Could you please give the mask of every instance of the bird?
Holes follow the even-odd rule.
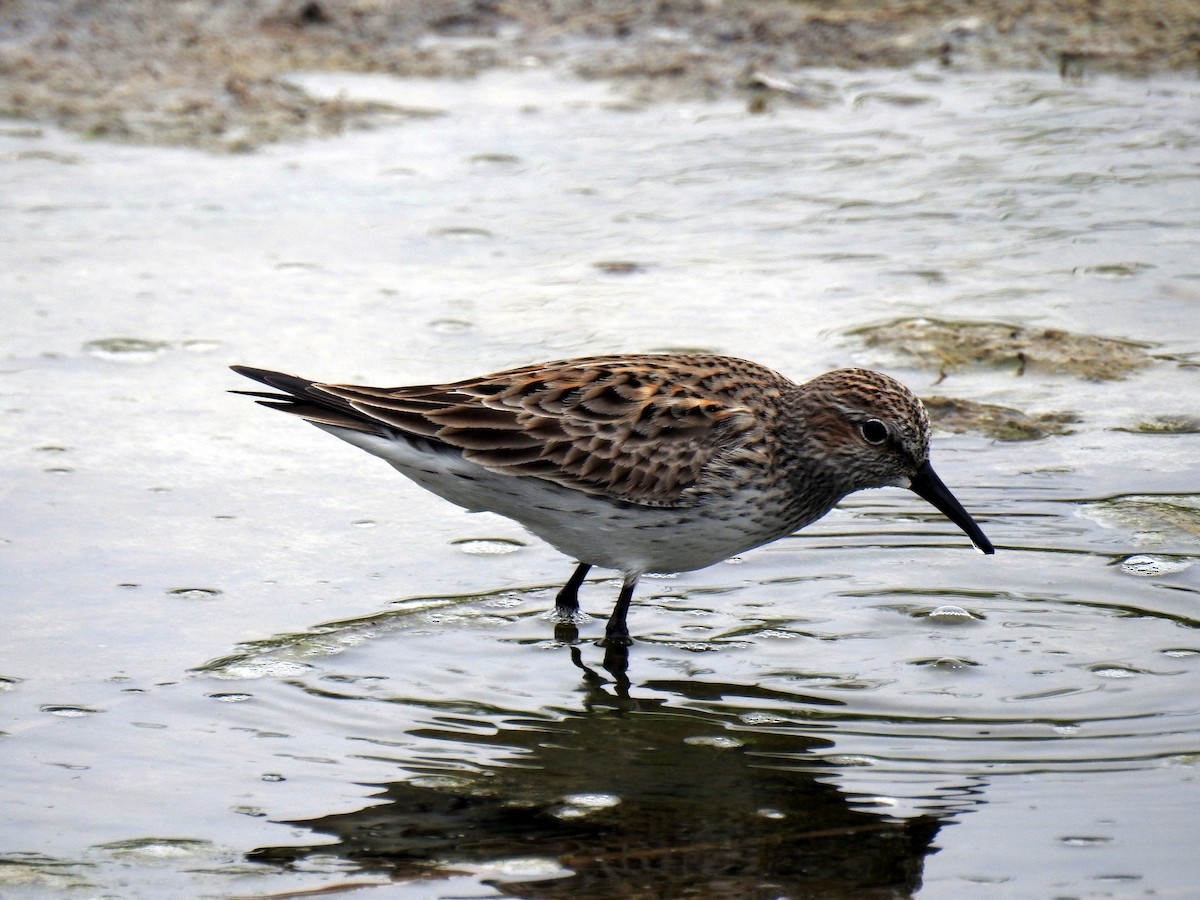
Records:
[[[945,515],[985,554],[995,553],[992,543],[930,466],[930,419],[919,398],[893,377],[865,368],[843,368],[797,383],[761,364],[722,355],[653,353],[590,356],[529,365],[450,383],[393,387],[322,383],[280,372],[237,365],[231,369],[274,390],[233,391],[300,418],[384,460],[420,486],[469,511],[490,511],[511,518],[576,562],[574,572],[556,596],[553,615],[558,622],[584,622],[577,594],[592,566],[621,572],[622,584],[601,644],[617,648],[632,644],[626,619],[639,578],[647,573],[676,573],[703,568],[793,533],[821,518],[851,492],[891,486],[910,489]]]

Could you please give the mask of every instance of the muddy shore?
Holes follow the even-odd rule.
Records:
[[[743,94],[752,108],[765,102],[820,102],[801,87],[805,67],[891,67],[926,63],[952,70],[1002,68],[1056,69],[1068,80],[1107,70],[1135,76],[1164,71],[1195,72],[1200,65],[1200,14],[1193,0],[1036,0],[995,4],[958,0],[857,0],[853,2],[774,2],[770,0],[664,0],[653,4],[588,2],[581,0],[529,3],[477,0],[388,3],[372,0],[197,0],[180,4],[146,0],[82,0],[54,5],[38,0],[10,0],[0,6],[0,115],[59,125],[101,139],[246,151],[265,143],[331,133],[430,112],[312,97],[285,80],[291,70],[383,71],[399,75],[467,78],[493,67],[554,66],[583,77],[614,80],[633,102]]]

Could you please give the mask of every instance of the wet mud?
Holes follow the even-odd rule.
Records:
[[[1132,2],[1069,0],[988,6],[960,0],[933,2],[782,3],[736,0],[715,6],[671,0],[654,4],[593,4],[578,0],[552,4],[441,1],[417,4],[381,4],[364,0],[283,0],[261,3],[208,0],[180,5],[148,1],[51,4],[17,0],[0,6],[0,114],[51,123],[98,138],[239,152],[272,142],[328,135],[429,114],[429,110],[315,97],[287,81],[288,73],[307,70],[376,72],[407,76],[470,78],[489,69],[558,66],[580,77],[619,81],[633,101],[743,95],[752,110],[777,102],[819,105],[822,99],[795,74],[810,67],[894,67],[932,61],[947,69],[1017,68],[1058,70],[1064,78],[1079,79],[1101,70],[1129,74],[1195,70],[1200,63],[1200,17],[1190,1]]]

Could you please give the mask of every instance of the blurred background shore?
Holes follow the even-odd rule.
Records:
[[[566,0],[530,3],[477,0],[388,3],[373,0],[206,0],[174,4],[142,0],[58,3],[12,0],[0,6],[0,114],[45,122],[104,139],[246,152],[265,143],[343,131],[421,112],[312,96],[284,77],[298,70],[342,70],[467,79],[492,68],[561,66],[581,77],[616,80],[632,102],[745,94],[752,105],[766,92],[790,102],[813,103],[788,77],[805,67],[891,67],[934,61],[947,69],[1056,69],[1067,79],[1102,71],[1138,75],[1167,71],[1195,71],[1200,64],[1200,10],[1193,0],[1039,0],[987,4],[965,0],[871,0],[808,2],[663,0],[652,4]]]

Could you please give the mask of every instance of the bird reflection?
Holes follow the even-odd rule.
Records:
[[[480,715],[480,722],[464,722],[462,715],[435,719],[407,733],[419,746],[401,763],[407,778],[383,786],[368,808],[291,823],[336,840],[316,839],[310,847],[263,848],[252,855],[259,861],[301,866],[306,858],[335,856],[395,878],[438,878],[463,868],[478,870],[513,859],[541,859],[553,872],[525,881],[497,880],[493,889],[509,897],[586,900],[615,897],[736,896],[906,897],[920,885],[924,859],[942,822],[929,816],[896,822],[853,807],[812,753],[833,744],[798,727],[746,725],[766,705],[841,705],[829,700],[782,693],[761,687],[684,679],[647,683],[643,700],[632,697],[626,647],[609,647],[599,668],[584,662],[585,649],[571,643],[566,649],[572,664],[584,674],[582,710]]]
[[[612,678],[614,694],[613,699],[620,701],[617,705],[621,708],[636,708],[636,703],[630,695],[631,683],[628,677],[629,649],[627,645],[609,645],[604,648],[604,654],[601,666]],[[606,696],[604,686],[608,684],[609,680],[584,663],[580,647],[571,639],[568,646],[571,662],[583,672],[583,679],[589,690],[590,705],[595,705],[595,701]],[[574,626],[559,626],[560,628],[567,627],[575,631]]]

